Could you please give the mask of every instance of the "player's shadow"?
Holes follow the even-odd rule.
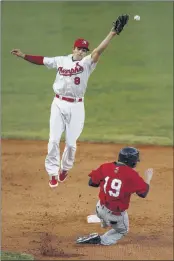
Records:
[[[173,243],[171,239],[168,237],[166,237],[160,233],[150,234],[149,233],[145,234],[139,234],[139,235],[136,233],[129,233],[123,240],[118,243],[121,245],[125,245],[132,244],[143,245],[141,244],[148,246],[157,246],[157,245],[162,247],[166,246],[170,246],[170,244],[173,248]]]

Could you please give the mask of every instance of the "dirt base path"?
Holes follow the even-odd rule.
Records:
[[[47,151],[47,142],[41,141],[27,141],[3,140],[2,145],[2,228],[2,250],[24,252],[34,255],[35,258],[41,260],[80,260],[173,260],[173,148],[169,147],[157,147],[137,146],[141,151],[141,162],[137,170],[143,173],[146,168],[153,167],[155,172],[151,187],[150,193],[145,200],[133,195],[128,213],[130,220],[130,230],[127,236],[117,244],[113,246],[80,246],[75,244],[75,240],[78,236],[94,232],[104,233],[105,229],[100,228],[100,224],[87,224],[86,219],[87,215],[95,213],[95,205],[97,201],[98,189],[88,187],[88,173],[93,169],[97,168],[102,163],[115,160],[120,149],[124,145],[102,144],[78,143],[78,147],[75,166],[69,173],[69,177],[66,182],[59,185],[57,189],[51,190],[48,185],[48,177],[44,168],[44,162]],[[63,143],[61,147],[63,150]]]

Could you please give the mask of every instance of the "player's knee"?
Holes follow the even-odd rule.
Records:
[[[124,236],[128,234],[128,229],[125,229],[122,233]]]
[[[52,144],[56,144],[57,146],[60,142],[60,139],[49,139],[49,143]]]
[[[114,230],[118,233],[119,233],[124,236],[128,234],[128,228],[122,229],[115,228],[117,229]]]
[[[76,144],[73,144],[70,143],[66,144],[66,145],[68,149],[68,150],[73,151],[77,150],[76,149]]]
[[[66,147],[68,152],[68,156],[69,160],[73,161],[75,157],[76,151],[76,145],[69,144],[67,145],[66,143]]]

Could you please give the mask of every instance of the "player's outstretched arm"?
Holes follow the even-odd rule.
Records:
[[[25,55],[25,54],[22,53],[20,49],[14,49],[11,51],[11,55],[12,54],[16,56],[24,59]]]
[[[38,65],[44,65],[43,61],[44,59],[44,57],[43,56],[39,56],[27,55],[23,53],[22,53],[20,49],[13,49],[11,52],[11,54],[16,56],[22,58],[27,61]]]
[[[95,48],[91,54],[92,59],[94,63],[98,62],[98,60],[100,56],[107,47],[112,39],[116,34],[116,32],[112,31],[107,35],[107,36],[100,44],[96,49]]]
[[[103,40],[97,48],[95,48],[91,54],[92,59],[95,64],[98,60],[100,56],[107,47],[108,46],[110,42],[114,37],[115,36],[120,34],[124,27],[127,23],[129,19],[129,16],[127,15],[122,15],[118,17],[116,21],[113,22],[113,26],[111,30],[104,40]]]
[[[146,170],[144,176],[145,174],[145,181],[147,185],[147,187],[146,191],[145,191],[142,193],[140,193],[136,192],[136,193],[139,197],[144,198],[146,197],[149,191],[150,187],[150,183],[153,176],[153,170],[154,169],[150,168]]]
[[[145,181],[149,186],[151,181],[151,180],[153,176],[153,168],[150,168],[146,170],[144,176],[145,174]]]

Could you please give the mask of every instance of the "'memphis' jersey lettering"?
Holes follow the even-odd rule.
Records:
[[[75,68],[67,69],[66,69],[62,67],[58,67],[58,71],[60,75],[66,76],[70,76],[79,74],[83,72],[84,70],[84,68],[82,66],[81,67],[77,61]]]

